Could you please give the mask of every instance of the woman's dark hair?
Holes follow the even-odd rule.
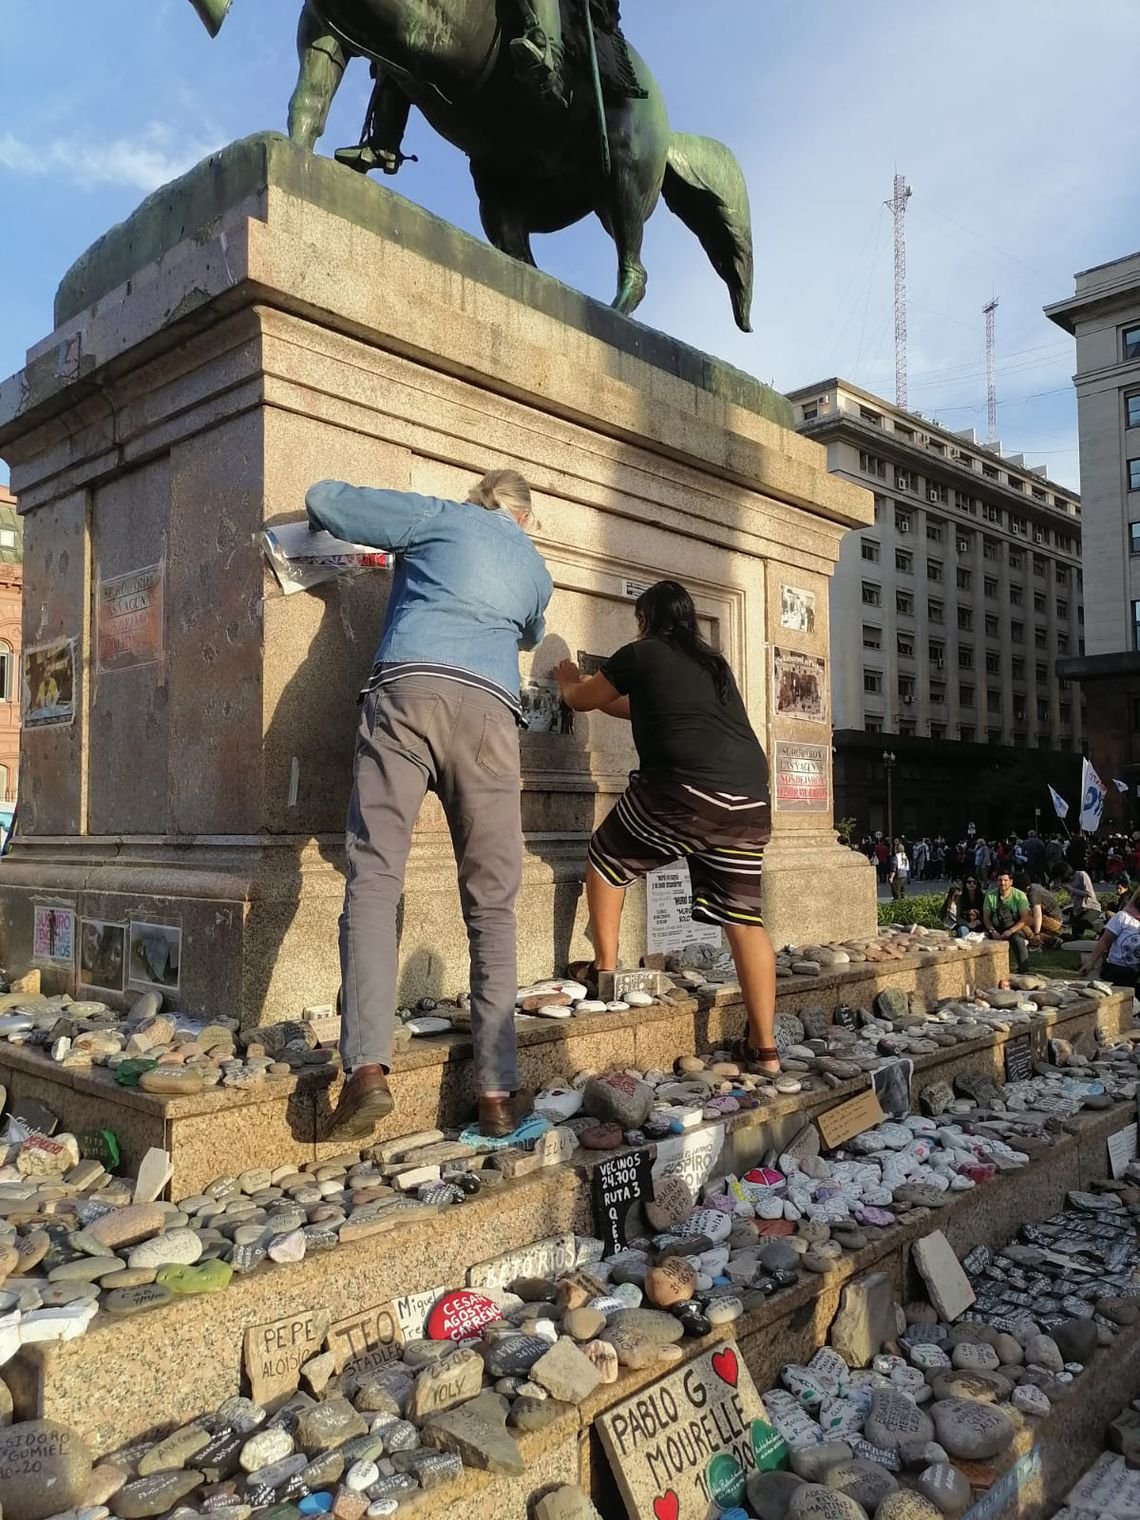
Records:
[[[730,669],[727,662],[700,634],[695,606],[688,591],[676,581],[664,580],[656,583],[640,594],[635,604],[635,611],[645,636],[659,638],[681,650],[708,671],[713,679],[718,697],[722,703],[727,701],[730,688]]]

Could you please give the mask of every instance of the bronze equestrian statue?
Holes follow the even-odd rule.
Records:
[[[499,250],[534,266],[530,235],[560,230],[595,212],[614,240],[620,265],[616,310],[631,314],[644,297],[647,275],[641,260],[644,227],[660,199],[695,233],[729,290],[737,326],[748,332],[754,267],[748,193],[739,165],[729,149],[713,139],[671,132],[663,96],[646,64],[621,33],[617,0],[305,0],[298,30],[299,76],[289,107],[289,137],[311,151],[323,133],[331,103],[351,57],[369,59],[376,83],[360,145],[337,153],[338,160],[364,172],[375,167],[393,174],[405,160],[401,145],[410,110],[416,105],[435,129],[468,156],[486,235]],[[212,33],[219,29],[232,0],[191,0]]]

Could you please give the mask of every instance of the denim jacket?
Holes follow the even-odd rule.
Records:
[[[544,561],[524,531],[507,512],[398,491],[358,487],[326,479],[311,486],[305,499],[310,522],[343,540],[392,552],[396,560],[391,591],[376,658],[377,665],[439,665],[465,670],[500,688],[517,711],[520,682],[517,651],[534,649],[545,637],[544,613],[554,587]]]

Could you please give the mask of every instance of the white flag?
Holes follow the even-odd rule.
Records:
[[[1097,830],[1101,821],[1107,788],[1086,757],[1082,765],[1080,828],[1085,831],[1093,832]]]
[[[1069,805],[1057,792],[1051,785],[1048,788],[1056,815],[1061,820],[1065,819],[1069,810]]]
[[[1119,793],[1127,795],[1129,791],[1129,783],[1118,778],[1114,778],[1113,782]]]

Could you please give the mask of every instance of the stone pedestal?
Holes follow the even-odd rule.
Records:
[[[266,570],[254,539],[262,525],[298,515],[309,482],[325,476],[459,497],[485,468],[517,465],[535,488],[539,544],[556,583],[545,644],[525,661],[524,680],[544,681],[565,655],[605,655],[634,635],[632,596],[665,574],[683,579],[735,670],[774,769],[775,833],[766,863],[766,914],[776,943],[873,932],[874,878],[864,859],[837,846],[831,825],[830,712],[795,715],[812,700],[791,677],[827,672],[787,656],[828,656],[828,585],[843,532],[872,519],[871,495],[826,473],[824,451],[790,431],[787,403],[746,375],[626,319],[482,245],[383,188],[269,135],[236,143],[153,196],[94,246],[67,275],[56,298],[55,330],[0,389],[0,443],[25,520],[25,647],[75,640],[74,719],[24,730],[18,844],[0,869],[0,913],[9,968],[29,965],[35,902],[72,905],[86,918],[181,927],[180,1005],[256,1021],[334,998],[343,827],[360,682],[371,664],[388,581],[380,571],[286,598]],[[584,840],[620,791],[634,758],[627,726],[597,715],[576,718],[572,734],[523,734],[525,879],[519,914],[521,974],[535,978],[582,951]],[[402,931],[403,995],[453,994],[466,985],[466,949],[443,815],[429,797],[409,868]],[[159,658],[126,667],[95,652],[101,586],[156,565],[164,587]],[[632,963],[644,945],[644,898],[631,894],[622,953]],[[75,985],[60,969],[44,985]]]

